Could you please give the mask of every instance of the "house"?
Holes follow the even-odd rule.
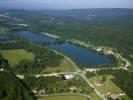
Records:
[[[72,91],[77,91],[78,90],[76,86],[70,86],[69,90]]]
[[[20,79],[24,79],[24,75],[18,75],[16,76]]]
[[[102,51],[102,49],[98,48],[97,51],[98,52]]]
[[[65,80],[68,80],[74,78],[74,75],[70,75],[72,74],[68,75],[64,75]]]
[[[32,93],[37,94],[37,90],[35,88],[34,90],[33,88]]]
[[[5,70],[1,68],[0,71],[4,71]]]
[[[39,95],[44,95],[46,93],[45,89],[40,89],[38,92]]]
[[[119,98],[119,94],[111,94],[110,96],[113,100],[117,100]]]
[[[107,96],[113,99],[114,100],[116,100],[120,97],[126,95],[125,93],[113,93],[109,92],[108,94],[107,92]]]

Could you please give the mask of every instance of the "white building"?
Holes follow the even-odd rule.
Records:
[[[5,70],[1,68],[0,71],[4,71]]]
[[[64,75],[65,79],[68,80],[74,78],[74,75]]]

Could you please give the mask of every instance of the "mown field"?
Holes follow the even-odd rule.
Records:
[[[73,66],[72,61],[71,63],[68,59],[64,58],[59,66],[53,67],[48,66],[45,70],[41,71],[44,72],[71,72],[75,71],[74,64]]]
[[[87,100],[87,98],[86,97],[76,96],[50,96],[52,97],[48,97],[38,98],[38,100]]]
[[[18,64],[23,60],[34,60],[34,54],[31,52],[27,52],[26,50],[22,49],[18,49],[14,50],[0,50],[0,52],[4,57],[5,58],[9,61],[9,63],[12,67]]]

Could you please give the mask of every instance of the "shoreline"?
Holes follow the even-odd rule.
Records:
[[[108,47],[102,46],[95,46],[90,43],[91,42],[86,43],[83,41],[82,41],[75,39],[69,39],[65,41],[73,44],[76,45],[78,45],[87,49],[95,50],[94,51],[94,52],[103,54],[107,56],[108,56],[112,55],[115,59],[116,60],[118,61],[116,66],[114,68],[113,66],[107,69],[109,69],[112,69],[110,68],[115,69],[119,69],[128,70],[128,67],[131,65],[129,61],[125,58],[121,56],[118,52],[114,52],[115,49],[116,51],[116,49]],[[49,37],[57,39],[62,38],[60,36],[52,34],[46,32],[42,32],[39,34],[45,35]],[[95,70],[106,69],[108,68],[104,67],[106,68],[102,67],[99,67],[101,68],[85,68],[86,70],[90,70],[94,69]]]
[[[41,32],[40,34],[45,35],[52,38],[59,39],[60,37],[56,35],[49,33],[45,32]]]
[[[69,40],[69,42],[70,42],[77,45],[87,48],[91,48],[92,49],[98,53],[102,53],[108,56],[111,55],[113,55],[118,62],[117,65],[119,66],[115,67],[108,68],[108,69],[112,69],[110,68],[115,69],[119,69],[128,70],[129,65],[130,67],[130,62],[125,58],[121,56],[118,52],[114,52],[115,49],[109,48],[111,47],[99,46],[95,46],[89,43],[87,45],[86,43],[79,40],[73,39]],[[97,70],[104,69],[104,68],[86,68],[86,70],[90,69],[91,70],[92,69]],[[124,61],[125,64],[123,64]],[[106,69],[107,69],[106,67],[105,70]]]

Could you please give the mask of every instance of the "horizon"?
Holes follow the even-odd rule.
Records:
[[[91,1],[85,0],[66,0],[68,1],[62,0],[43,0],[45,1],[41,0],[27,0],[29,1],[23,0],[0,0],[0,8],[5,9],[18,9],[35,10],[48,10],[46,9],[50,10],[54,10],[55,9],[60,10],[64,9],[62,10],[77,9],[92,9],[109,8],[122,8],[133,9],[133,0],[107,0],[109,1],[105,0],[95,0]]]
[[[133,10],[133,8],[81,8],[67,9],[30,9],[16,8],[1,8],[0,10],[21,10],[34,11],[44,10],[48,10],[52,11],[57,10],[61,11],[62,10],[85,10],[90,9],[88,10],[95,9],[126,9]]]

